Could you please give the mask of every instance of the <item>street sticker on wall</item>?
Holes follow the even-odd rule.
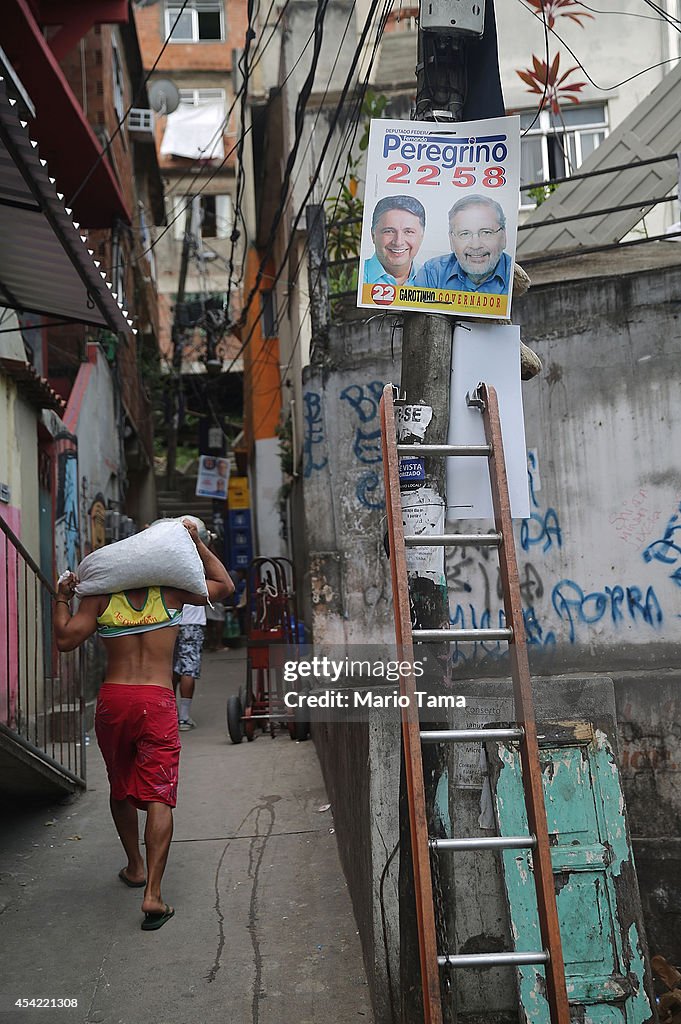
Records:
[[[459,317],[509,318],[510,313],[519,201],[520,119],[516,116],[472,122],[445,123],[372,119],[370,131],[358,287],[358,306],[378,309],[403,309],[452,313]]]

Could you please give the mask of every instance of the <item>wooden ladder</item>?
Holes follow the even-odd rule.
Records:
[[[443,968],[463,968],[508,965],[542,964],[546,973],[546,992],[552,1024],[569,1024],[570,1019],[549,842],[518,571],[496,389],[483,383],[467,397],[468,405],[481,409],[487,444],[480,446],[397,444],[392,384],[385,385],[381,402],[381,429],[396,639],[400,657],[414,665],[413,642],[505,641],[509,644],[516,722],[513,728],[446,730],[420,730],[413,674],[401,678],[402,695],[409,698],[402,710],[402,732],[409,813],[425,1024],[442,1024],[439,971]],[[506,952],[459,955],[437,948],[434,898],[430,862],[430,851],[484,850],[531,849],[541,937],[543,949],[535,952]],[[519,744],[525,802],[530,835],[439,839],[428,836],[421,743],[515,741]],[[506,629],[412,629],[405,547],[470,545],[491,545],[498,549]],[[404,535],[398,462],[401,456],[484,457],[488,459],[496,532],[485,534]]]

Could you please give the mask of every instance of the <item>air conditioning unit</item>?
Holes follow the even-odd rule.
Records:
[[[127,127],[130,135],[137,138],[148,141],[153,141],[154,129],[154,111],[146,108],[132,108],[129,113],[127,120]]]

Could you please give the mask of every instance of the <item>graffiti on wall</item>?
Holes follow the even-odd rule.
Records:
[[[643,558],[646,563],[658,562],[672,570],[667,574],[675,585],[681,587],[681,501],[668,521],[662,536],[648,545],[643,552]]]
[[[76,443],[72,436],[64,434],[56,439],[57,451],[57,483],[55,533],[55,555],[57,574],[77,567],[81,556],[79,521],[79,485]]]
[[[303,474],[305,478],[311,477],[313,472],[325,469],[329,459],[323,454],[325,439],[320,394],[312,391],[306,391],[303,396]]]
[[[521,521],[520,540],[522,550],[527,552],[534,547],[540,545],[542,553],[549,551],[554,545],[558,548],[562,548],[562,534],[557,512],[552,506],[545,510],[541,510],[537,494],[539,483],[537,456],[536,450],[528,450],[528,475],[531,513],[530,518]]]
[[[379,419],[379,407],[384,385],[380,380],[374,380],[366,384],[351,384],[345,387],[340,394],[340,399],[349,406],[356,421],[354,425],[355,432],[352,447],[353,456],[360,468],[355,484],[355,496],[361,507],[372,510],[382,510],[385,504],[382,494],[382,482],[380,474],[374,469],[367,469],[366,467],[381,463],[381,433]]]
[[[544,582],[550,558],[563,548],[564,535],[557,510],[552,506],[544,507],[539,499],[540,486],[536,453],[531,451],[527,453],[531,516],[519,524],[519,575],[527,642],[530,647],[548,647],[563,642],[573,645],[588,642],[590,632],[598,623],[616,629],[625,626],[656,630],[663,624],[665,617],[660,597],[654,586],[630,582],[610,581],[596,589],[585,589],[577,580],[563,576],[556,581]],[[450,623],[453,628],[504,628],[505,616],[501,604],[503,595],[497,558],[486,546],[450,549],[447,558],[447,571],[450,596]],[[658,561],[671,569],[670,577],[681,587],[681,503],[669,520],[662,536],[647,545],[643,552],[644,562]],[[455,664],[501,659],[508,656],[507,644],[499,642],[454,645],[452,659]],[[645,501],[647,494],[641,491],[636,500],[626,503],[624,513],[618,513],[616,529],[631,532],[634,514],[637,528],[655,523],[655,515]],[[522,560],[522,552],[532,552],[534,561]]]

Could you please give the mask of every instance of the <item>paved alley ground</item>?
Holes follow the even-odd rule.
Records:
[[[164,898],[176,908],[176,916],[157,932],[141,932],[140,891],[126,888],[116,876],[125,861],[109,815],[107,776],[93,735],[88,751],[88,792],[68,803],[0,812],[0,1021],[73,1024],[370,1024],[372,1018],[358,936],[338,857],[331,813],[319,810],[327,801],[313,743],[293,743],[285,732],[233,746],[226,735],[225,700],[244,680],[245,650],[207,654],[191,713],[200,727],[182,735],[181,778],[174,837],[164,881]],[[77,1000],[77,1007],[18,1010],[14,1003],[20,998]]]

